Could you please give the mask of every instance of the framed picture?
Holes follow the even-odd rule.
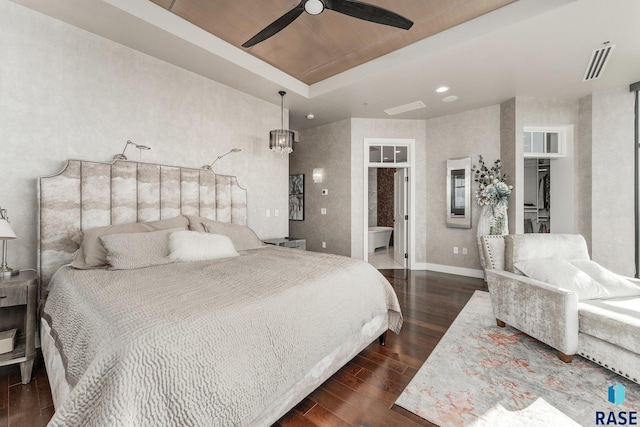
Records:
[[[295,174],[289,176],[289,219],[291,220],[304,221],[304,174]]]

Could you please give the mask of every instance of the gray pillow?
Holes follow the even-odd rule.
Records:
[[[226,236],[230,238],[236,250],[239,251],[261,248],[265,246],[252,229],[247,226],[243,225],[217,221],[195,216],[188,216],[189,222],[189,229],[193,231],[204,231],[213,234],[218,234]]]
[[[169,258],[169,234],[175,231],[182,231],[181,227],[174,229],[164,230],[149,232],[135,233],[112,234],[99,237],[107,253],[107,260],[110,266],[109,270],[124,270],[142,268],[157,265],[167,264],[171,262]]]
[[[85,230],[81,233],[80,248],[76,253],[71,264],[73,268],[84,269],[103,268],[108,266],[107,255],[105,248],[101,242],[100,237],[106,235],[128,233],[138,233],[178,228],[185,230],[188,225],[187,217],[181,216],[169,219],[149,222],[121,224],[94,228]]]

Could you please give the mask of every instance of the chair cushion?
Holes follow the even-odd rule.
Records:
[[[515,263],[532,259],[545,258],[559,258],[567,260],[584,259],[590,259],[587,247],[586,242],[582,236],[578,234],[520,234],[518,235],[508,235],[504,236],[505,246],[505,270],[514,273],[519,274],[513,267]]]
[[[625,297],[597,300],[582,301],[578,303],[579,326],[579,332],[591,335],[636,353],[640,353],[640,297]]]

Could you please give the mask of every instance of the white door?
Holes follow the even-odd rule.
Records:
[[[394,175],[394,261],[406,268],[407,264],[406,254],[408,253],[407,235],[408,229],[408,216],[407,197],[408,181],[407,168],[397,169]]]

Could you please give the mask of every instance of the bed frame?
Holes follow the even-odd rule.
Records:
[[[42,289],[46,287],[53,274],[61,266],[70,263],[78,245],[73,239],[80,231],[91,228],[124,223],[153,221],[170,218],[180,215],[195,215],[215,220],[245,225],[247,221],[247,191],[239,186],[236,176],[217,175],[209,170],[118,160],[108,163],[77,160],[68,160],[63,170],[54,175],[40,178],[38,182],[39,221],[38,232],[38,263]]]
[[[73,237],[83,230],[106,225],[161,220],[182,214],[203,216],[210,219],[244,225],[247,221],[247,191],[238,185],[236,176],[217,175],[208,170],[118,160],[111,163],[69,160],[63,170],[54,176],[42,177],[38,181],[39,227],[38,263],[43,290],[59,267],[69,263],[78,246]],[[255,425],[271,425],[377,338],[383,343],[388,324],[388,315],[379,315],[367,323],[356,333],[314,366],[300,382],[294,385],[272,405],[264,410],[255,421]],[[55,406],[63,401],[72,389],[65,379],[62,361],[46,322],[41,321],[41,342]]]

